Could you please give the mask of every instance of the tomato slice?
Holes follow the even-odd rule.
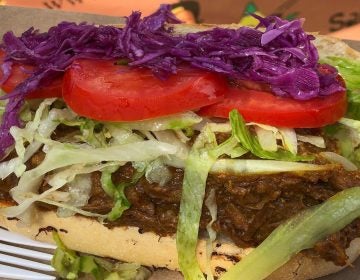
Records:
[[[31,71],[33,71],[34,67],[29,65],[23,65],[19,63],[13,63],[12,71],[9,77],[1,87],[4,91],[8,93],[14,90],[17,85],[18,85],[30,76]],[[45,85],[34,91],[26,95],[26,99],[44,98],[57,97],[62,98],[62,77],[51,82],[47,85]],[[5,53],[0,51],[0,63],[2,63]],[[0,68],[0,81],[4,75],[3,74]]]
[[[77,60],[65,74],[63,88],[63,98],[70,108],[80,115],[103,121],[133,121],[147,119],[192,110],[221,101],[227,89],[226,79],[218,75],[188,67],[181,68],[176,75],[171,75],[167,80],[160,80],[148,69],[131,68],[127,66],[115,65],[114,61],[92,60]]]
[[[242,115],[247,122],[255,122],[275,126],[297,128],[308,128],[321,127],[335,122],[344,116],[347,107],[346,92],[339,92],[326,97],[320,97],[305,101],[300,101],[289,98],[276,96],[268,92],[243,89],[239,88],[232,88],[226,93],[224,101],[202,108],[199,112],[200,115],[205,116],[228,118],[229,112],[233,109],[237,109]]]

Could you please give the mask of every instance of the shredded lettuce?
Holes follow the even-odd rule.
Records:
[[[86,147],[75,145],[57,143],[49,149],[43,162],[35,168],[24,173],[21,177],[17,186],[10,191],[14,200],[20,204],[27,199],[29,195],[34,196],[36,194],[45,174],[57,169],[77,164],[93,164],[98,163],[100,159],[105,162],[111,162],[115,161],[119,162],[146,161],[151,161],[161,156],[176,153],[176,148],[169,144],[156,141],[144,141],[140,142],[95,149],[90,147]],[[10,217],[14,217],[23,213],[33,203],[29,203],[26,207],[22,207],[16,206],[0,209],[0,213]],[[27,211],[27,217],[31,216],[31,211]]]
[[[149,140],[154,140],[156,139],[151,131],[143,130],[139,130],[140,133],[143,134],[144,138],[145,138]]]
[[[297,134],[297,140],[302,142],[309,143],[312,145],[313,145],[320,148],[326,148],[326,144],[324,138],[320,136],[310,135],[301,135]]]
[[[163,130],[165,131],[161,131],[153,132],[154,136],[155,134],[156,139],[162,142],[171,144],[177,147],[177,152],[175,156],[183,160],[185,160],[187,157],[189,153],[189,147],[179,139],[174,131],[168,130]]]
[[[112,168],[107,170],[102,171],[101,179],[101,183],[104,190],[108,195],[114,199],[114,205],[111,211],[107,215],[107,219],[110,221],[114,221],[120,218],[124,211],[130,208],[131,204],[126,197],[125,193],[125,189],[136,184],[140,178],[144,175],[146,169],[139,170],[137,168],[130,182],[122,182],[116,186],[112,180],[112,173],[116,171],[117,168]]]
[[[283,145],[284,149],[288,150],[289,151],[294,155],[298,154],[297,153],[298,147],[297,136],[294,129],[292,128],[279,128],[279,133],[282,140]]]
[[[350,171],[354,171],[358,170],[358,167],[352,162],[348,159],[336,153],[332,152],[321,152],[319,155],[325,158],[331,162],[333,162],[342,165],[345,170]]]
[[[197,140],[186,161],[184,174],[182,194],[176,238],[178,254],[178,260],[180,268],[186,280],[199,279],[204,279],[203,274],[197,262],[196,249],[198,238],[199,223],[200,219],[202,206],[204,198],[206,182],[209,171],[216,158],[211,157],[207,150],[202,151],[201,148],[195,146],[203,146],[203,150],[205,148],[205,144],[211,144],[214,146],[216,142],[215,137],[208,127],[205,127]],[[207,143],[200,138],[205,138],[205,134],[209,138]]]
[[[358,120],[356,120],[348,118],[343,118],[338,121],[339,123],[351,128],[355,130],[360,134],[360,121]]]
[[[66,108],[61,110],[61,109],[54,108],[50,110],[50,106],[55,102],[55,99],[45,99],[39,106],[32,120],[27,122],[26,126],[24,128],[12,127],[10,131],[15,141],[15,148],[18,156],[6,162],[2,162],[0,165],[0,177],[3,179],[14,172],[18,177],[21,176],[26,169],[25,163],[40,149],[43,144],[36,139],[41,138],[48,139],[58,125],[60,120],[70,120],[75,117],[74,113],[70,110]],[[26,142],[29,144],[25,147]]]
[[[54,103],[56,99],[52,98],[53,99],[45,99],[39,106],[32,121],[29,121],[23,129],[14,126],[9,130],[15,140],[15,149],[19,157],[23,159],[25,152],[24,142],[28,142],[30,143],[33,141],[35,133],[38,129],[40,125],[42,119],[44,115],[47,116],[49,112],[49,108],[53,102]]]
[[[259,126],[255,126],[255,131],[260,144],[261,148],[267,151],[272,151],[274,152],[278,150],[277,140],[276,135],[272,130],[265,129]]]
[[[209,121],[211,120],[206,120],[201,127],[201,129],[206,125],[208,125],[210,127],[213,132],[226,133],[230,133],[232,130],[232,126],[231,128],[230,122],[220,123],[214,123]]]
[[[176,132],[175,132],[171,130],[166,130],[162,131],[157,131],[153,132],[157,140],[170,144],[177,147],[177,152],[175,155],[171,155],[164,157],[161,159],[165,164],[179,168],[184,168],[186,158],[188,157],[189,151],[190,149],[188,145],[187,145],[178,138]]]
[[[264,160],[242,159],[218,159],[213,165],[209,173],[241,174],[264,173],[294,172],[315,171],[328,170],[334,168],[334,164],[320,165],[298,162],[293,162],[274,160]]]
[[[150,183],[156,183],[160,185],[160,186],[164,186],[171,180],[172,176],[172,175],[169,169],[161,158],[159,158],[147,164],[145,175],[146,180]]]
[[[191,137],[191,135],[189,138],[189,134],[190,136],[191,134],[192,129],[190,128],[182,130],[174,130],[174,131],[178,138],[181,142],[186,143],[190,141]]]
[[[246,124],[246,126],[254,126],[260,146],[267,151],[277,151],[279,144],[277,140],[281,140],[283,149],[287,150],[296,155],[298,150],[298,141],[306,142],[318,147],[322,148],[326,147],[325,143],[324,138],[320,136],[308,135],[300,135],[296,133],[294,129],[289,128],[277,127],[252,122]]]
[[[249,152],[245,149],[238,145],[237,146],[233,148],[233,149],[226,153],[229,156],[233,159],[236,158],[238,158],[248,153]]]
[[[174,154],[176,152],[176,148],[169,144],[150,140],[149,141],[145,141],[121,145],[95,149],[93,148],[60,143],[50,148],[43,162],[35,168],[25,173],[20,179],[18,186],[11,191],[15,198],[17,190],[32,190],[36,184],[32,183],[45,174],[55,169],[75,164],[88,163],[98,163],[100,158],[103,161],[117,161],[124,162],[153,160],[162,155]]]
[[[180,208],[176,237],[179,266],[186,280],[205,279],[201,270],[197,262],[196,249],[198,238],[199,224],[205,192],[206,182],[209,171],[216,160],[219,156],[232,149],[237,145],[237,141],[232,137],[217,147],[215,135],[209,126],[205,125],[195,141],[187,159],[186,159]]]
[[[281,140],[282,144],[282,148],[289,151],[296,156],[298,148],[297,134],[294,129],[290,128],[278,127],[256,123],[255,122],[246,123],[246,126],[255,126],[255,131],[261,148],[267,151],[276,152],[278,149],[278,145],[277,140]]]
[[[232,110],[229,115],[229,117],[232,129],[232,134],[239,142],[242,147],[248,150],[253,154],[260,158],[267,159],[272,159],[290,161],[309,161],[314,159],[310,156],[298,156],[289,151],[285,150],[271,151],[267,151],[262,148],[257,137],[253,136],[247,128],[244,120],[237,110]],[[296,134],[295,137],[296,140]]]
[[[126,264],[118,262],[111,262],[101,258],[88,255],[81,255],[65,246],[57,232],[53,231],[53,238],[57,246],[52,261],[52,265],[61,278],[66,279],[77,279],[82,275],[90,275],[97,280],[145,280],[151,275],[150,271],[137,264]]]
[[[79,140],[88,144],[96,148],[102,147],[106,147],[107,145],[107,138],[110,138],[110,135],[107,135],[103,128],[103,124],[99,122],[95,121],[91,119],[81,117],[77,117],[76,119],[69,121],[67,120],[60,122],[68,126],[78,126],[81,133],[82,134],[77,136],[78,140]]]
[[[144,140],[144,138],[137,134],[132,132],[130,129],[126,129],[122,128],[115,124],[109,123],[104,124],[105,128],[111,136],[112,138],[109,140],[108,145],[119,145],[132,143],[142,141]]]
[[[205,199],[205,204],[209,211],[210,212],[211,220],[207,225],[206,227],[209,237],[206,242],[206,258],[207,256],[206,270],[207,280],[214,280],[214,278],[211,267],[211,260],[213,249],[213,243],[216,239],[217,234],[216,232],[212,227],[213,223],[217,220],[217,208],[215,190],[211,189],[209,194],[206,200]]]
[[[16,171],[20,173],[24,171],[23,165],[22,165],[23,163],[21,159],[16,157],[16,158],[11,159],[11,160],[0,162],[0,179],[2,180],[9,176],[12,173]]]
[[[53,232],[53,238],[56,243],[57,247],[54,254],[52,261],[52,265],[61,277],[67,279],[77,279],[80,272],[80,257],[77,256],[76,252],[65,247],[64,243],[61,240],[59,236],[56,232]]]
[[[134,132],[121,123],[117,122],[100,122],[78,116],[72,120],[64,120],[60,122],[66,126],[79,127],[80,134],[74,136],[77,142],[81,142],[86,143],[91,146],[95,148],[101,148],[115,145],[119,145],[143,141],[144,137]],[[149,131],[142,133],[148,135]],[[150,139],[155,139],[153,137],[149,138]]]
[[[80,126],[80,130],[82,134],[82,140],[87,143],[94,147],[106,147],[107,145],[106,136],[101,124],[95,121],[89,119],[85,119],[84,123]]]
[[[338,145],[340,149],[341,155],[345,157],[359,167],[360,167],[360,121],[352,119],[346,118],[341,118],[337,124],[325,127],[325,132],[329,135],[337,139],[338,141]]]
[[[31,110],[33,101],[25,101],[22,107],[20,114],[20,118],[23,123],[25,123],[32,120],[34,116],[34,112]],[[1,100],[0,103],[1,105]]]
[[[45,99],[39,106],[36,112],[33,120],[28,122],[24,128],[21,128],[14,126],[10,128],[10,132],[15,141],[15,149],[19,159],[20,159],[18,167],[17,165],[14,171],[18,177],[27,169],[24,163],[25,153],[26,152],[25,143],[30,143],[31,146],[26,149],[29,150],[34,150],[40,148],[41,144],[33,144],[35,134],[36,134],[43,118],[47,118],[51,104],[55,102],[55,98],[52,99]],[[32,147],[35,146],[35,149]]]
[[[87,174],[109,167],[114,165],[113,161],[108,163],[85,166],[82,164],[73,165],[69,168],[66,168],[60,171],[46,177],[45,181],[52,187],[40,194],[29,192],[26,195],[26,199],[23,200],[19,205],[5,208],[0,210],[1,213],[14,217],[17,216],[21,216],[21,219],[25,222],[30,222],[32,217],[32,205],[37,201],[41,201],[45,203],[59,207],[68,211],[90,217],[97,217],[102,219],[106,217],[95,213],[88,212],[71,205],[63,203],[57,201],[59,196],[59,194],[54,195],[57,191],[66,184],[70,183],[75,179],[76,175]],[[68,193],[61,192],[66,196]]]
[[[223,280],[259,280],[264,279],[277,269],[287,262],[292,256],[301,251],[313,247],[316,242],[335,232],[340,230],[360,216],[360,187],[350,188],[338,193],[322,204],[304,211],[293,217],[273,231],[260,245],[233,267],[228,270],[220,279]]]
[[[106,217],[106,215],[99,214],[83,210],[77,207],[60,202],[58,202],[52,199],[44,198],[47,196],[43,195],[30,194],[32,193],[28,194],[29,199],[34,198],[35,202],[36,201],[42,202],[46,204],[55,206],[59,208],[65,209],[75,214],[79,214],[86,217],[93,217],[97,218],[101,223]],[[18,218],[24,222],[25,223],[29,221],[31,219],[27,216],[34,214],[29,210],[32,210],[33,205],[30,206],[32,207],[28,206],[29,208],[25,213],[18,216]],[[20,208],[14,208],[15,211],[19,209]],[[23,204],[24,204],[28,201],[26,200],[25,200]],[[12,210],[9,209],[8,213]],[[12,208],[13,207],[8,207],[8,208]]]
[[[83,207],[87,204],[90,197],[92,185],[91,174],[87,173],[88,174],[77,174],[71,182],[67,186],[68,188],[66,193],[68,197],[65,202],[68,205],[79,208]],[[76,213],[68,209],[62,208],[58,208],[57,213],[58,217],[67,217],[71,216]]]
[[[185,129],[191,127],[196,124],[201,122],[202,118],[193,112],[189,110],[188,112],[167,116],[156,118],[149,120],[145,120],[133,122],[120,122],[115,124],[121,127],[134,130],[153,131],[160,131],[169,129],[176,130]]]
[[[331,65],[336,67],[341,75],[344,79],[346,84],[348,101],[347,117],[358,120],[360,120],[360,61],[353,60],[343,57],[326,57],[322,59],[322,63],[327,63]]]
[[[109,162],[105,163],[102,163],[104,164],[99,163],[91,165],[77,164],[71,166],[67,168],[65,168],[59,171],[46,176],[45,180],[51,187],[60,188],[66,184],[73,182],[73,181],[77,175],[88,174],[89,174],[96,171],[100,171],[106,168],[114,167],[115,165],[118,169],[119,163],[120,162]]]
[[[118,170],[119,166],[112,166],[102,171],[101,180],[101,184],[104,191],[107,195],[113,198],[115,196],[116,188],[112,180],[112,174]]]

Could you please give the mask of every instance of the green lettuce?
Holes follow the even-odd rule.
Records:
[[[25,156],[26,152],[27,151],[31,150],[35,152],[41,147],[41,144],[34,140],[36,134],[39,133],[39,129],[41,124],[48,121],[53,122],[49,117],[50,106],[54,103],[56,99],[52,98],[53,99],[46,99],[40,103],[38,108],[32,120],[27,122],[24,128],[21,128],[14,126],[10,128],[10,132],[15,141],[15,149],[19,160],[19,164],[14,171],[18,177],[26,170],[25,162],[28,157]],[[56,125],[51,125],[50,134],[56,127]]]
[[[310,156],[301,156],[295,155],[289,151],[285,150],[271,151],[264,150],[261,146],[257,137],[251,134],[246,125],[244,120],[237,110],[232,110],[229,115],[229,117],[232,129],[232,134],[237,140],[243,148],[249,151],[253,154],[260,158],[267,159],[271,159],[287,161],[309,161],[315,159]]]
[[[206,241],[206,260],[207,258],[206,268],[207,280],[214,280],[214,278],[211,267],[211,261],[213,250],[213,243],[216,239],[217,235],[217,232],[213,229],[212,225],[217,219],[217,210],[218,212],[216,201],[215,189],[211,189],[207,198],[205,201],[205,204],[209,211],[210,212],[211,220],[207,225],[206,227],[209,237]]]
[[[77,279],[81,276],[86,275],[91,277],[96,280],[143,280],[149,278],[151,272],[137,264],[128,264],[117,262],[111,262],[101,258],[88,255],[80,255],[76,252],[66,247],[62,241],[58,233],[54,231],[53,234],[53,238],[57,246],[52,261],[52,265],[61,278],[66,279]]]
[[[176,237],[179,265],[182,272],[186,280],[205,279],[201,270],[197,262],[196,249],[198,238],[199,224],[205,193],[206,182],[209,171],[219,156],[232,150],[238,144],[235,138],[231,137],[225,142],[218,146],[216,142],[216,138],[210,127],[206,125],[198,136],[186,160],[185,165],[182,194],[180,206],[179,218]]]
[[[107,215],[107,219],[110,221],[114,221],[120,218],[124,211],[130,208],[131,205],[125,194],[125,189],[136,184],[141,178],[145,173],[145,168],[141,170],[137,169],[132,177],[131,181],[127,182],[122,182],[116,186],[112,180],[112,173],[116,171],[117,167],[116,169],[104,170],[101,176],[101,183],[104,190],[108,195],[114,199],[114,205],[111,211]]]
[[[50,107],[56,102],[55,99],[44,99],[38,106],[34,114],[31,113],[28,104],[23,110],[24,115],[28,115],[32,116],[28,119],[24,128],[19,128],[14,126],[9,130],[15,141],[15,149],[18,156],[0,164],[0,177],[3,179],[10,175],[11,173],[15,173],[18,177],[21,176],[26,169],[25,163],[40,149],[43,144],[35,138],[49,139],[51,135],[58,125],[60,120],[71,120],[76,116],[68,109],[59,109]]]
[[[105,147],[107,146],[107,140],[110,136],[111,135],[107,135],[105,130],[103,129],[104,125],[102,123],[89,119],[81,117],[77,117],[76,119],[69,121],[62,121],[61,123],[67,126],[78,126],[81,133],[82,134],[75,137],[79,140],[89,144],[90,145],[96,148]]]
[[[167,165],[165,164],[163,159],[159,158],[155,160],[147,164],[146,163],[145,176],[146,180],[150,183],[156,183],[160,185],[158,186],[164,187],[171,180],[172,176],[172,174]]]
[[[215,162],[210,171],[210,173],[221,174],[229,174],[239,175],[260,173],[267,174],[271,173],[292,172],[317,171],[326,170],[331,170],[334,166],[331,164],[326,164],[321,165],[299,162],[293,162],[274,160],[240,159],[220,159]]]
[[[352,119],[346,118],[342,118],[336,124],[325,127],[324,131],[328,135],[338,140],[337,144],[340,150],[340,154],[352,162],[360,168],[360,121]]]
[[[230,122],[232,130],[232,135],[224,142],[220,145],[217,145],[215,135],[212,128],[216,128],[216,125],[209,124],[204,127],[198,136],[185,162],[185,167],[181,202],[176,236],[179,265],[184,276],[185,280],[193,280],[204,279],[203,274],[197,262],[196,249],[198,238],[199,224],[205,193],[206,182],[208,174],[219,157],[224,154],[231,154],[240,143],[241,148],[249,151],[261,158],[293,161],[304,160],[312,160],[310,157],[297,156],[288,151],[282,150],[274,152],[263,150],[260,145],[258,139],[249,132],[241,115],[234,109],[230,114]]]
[[[126,128],[134,130],[153,131],[161,131],[169,129],[175,130],[186,129],[202,121],[202,118],[193,112],[189,111],[187,112],[181,113],[168,116],[160,117],[152,119],[133,122],[119,122],[115,124],[121,127]]]
[[[94,147],[105,147],[107,146],[106,135],[103,129],[103,125],[95,121],[89,119],[85,119],[87,120],[80,126],[80,130],[83,136],[84,141]]]
[[[76,253],[76,252],[65,247],[64,243],[61,240],[57,232],[53,231],[53,238],[57,245],[57,249],[56,249],[51,263],[52,265],[58,273],[61,278],[70,279],[77,279],[80,272],[80,257]]]
[[[347,117],[353,119],[360,120],[360,61],[352,60],[342,57],[327,57],[322,59],[322,63],[327,63],[337,68],[339,72],[344,79],[346,84],[348,101]]]
[[[288,261],[296,254],[305,249],[312,248],[316,242],[340,230],[360,216],[360,187],[350,188],[338,193],[322,204],[318,206],[308,209],[292,218],[273,231],[267,239],[263,242],[247,256],[243,258],[240,262],[226,272],[219,280],[260,280],[265,278]]]
[[[104,162],[139,162],[150,161],[162,156],[176,153],[177,149],[169,144],[152,140],[144,141],[121,145],[116,145],[104,148],[93,148],[81,145],[65,144],[57,142],[53,143],[53,146],[49,147],[45,158],[40,165],[35,168],[25,172],[20,178],[18,185],[10,191],[13,199],[17,201],[19,205],[9,207],[0,209],[0,213],[9,217],[18,217],[24,221],[29,222],[32,216],[31,208],[27,209],[35,203],[31,198],[37,195],[38,189],[45,175],[50,172],[57,169],[67,167],[76,164],[94,164],[98,163],[100,158]],[[56,202],[44,198],[40,201],[58,206],[65,207]],[[69,210],[76,210],[68,207]],[[21,216],[23,214],[26,216]]]
[[[193,125],[199,123],[202,119],[201,117],[190,111],[188,112],[162,117],[152,119],[133,122],[99,122],[89,119],[81,117],[77,117],[76,119],[68,121],[66,120],[60,122],[67,126],[78,126],[82,135],[76,135],[77,139],[94,147],[105,147],[114,143],[117,144],[131,141],[132,142],[144,140],[136,134],[132,133],[133,130],[137,130],[143,132],[147,137],[150,131],[155,132],[170,130],[181,131],[183,128],[185,131],[190,130]]]

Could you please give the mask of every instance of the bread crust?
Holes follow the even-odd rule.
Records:
[[[41,212],[37,220],[29,226],[20,225],[16,220],[10,220],[0,215],[0,225],[14,232],[20,233],[36,240],[53,243],[52,234],[42,229],[56,228],[64,243],[70,248],[77,251],[105,257],[109,257],[127,262],[135,262],[147,266],[161,267],[175,270],[179,270],[176,247],[176,241],[173,236],[161,237],[152,232],[140,233],[138,228],[132,227],[118,227],[110,229],[96,220],[79,216],[60,218],[52,211]],[[268,280],[287,280],[291,279],[298,280],[312,279],[336,272],[344,268],[319,258],[309,258],[302,254],[298,254],[285,265],[273,273]],[[245,249],[240,248],[229,242],[217,240],[211,262],[213,272],[218,275],[226,270],[251,251],[251,248]],[[197,254],[201,270],[206,271],[206,243],[203,239],[198,242]],[[349,258],[349,264],[353,262],[360,253],[360,238],[353,240],[347,251]]]
[[[42,213],[36,221],[29,226],[20,226],[16,220],[10,220],[0,215],[0,226],[27,236],[36,240],[53,243],[51,234],[40,229],[51,227],[57,230],[65,244],[70,248],[77,251],[105,257],[109,257],[128,262],[135,262],[147,266],[161,267],[175,270],[179,270],[176,247],[176,241],[174,237],[161,237],[152,232],[140,233],[138,228],[132,227],[118,227],[109,229],[96,220],[79,216],[66,218],[58,218],[54,212],[49,211]],[[266,279],[271,280],[301,280],[312,279],[334,273],[344,268],[319,258],[310,258],[300,253]],[[224,241],[217,241],[214,247],[214,253],[211,262],[213,273],[217,275],[229,268],[252,250],[239,248],[232,243]],[[341,40],[327,36],[316,36],[315,44],[322,56],[345,56],[352,59],[360,60],[360,53],[352,49]],[[191,32],[203,31],[217,27],[231,28],[236,29],[239,25],[234,24],[217,26],[213,25],[173,25],[174,31],[179,34],[185,34]],[[351,242],[350,246],[346,251],[349,258],[349,265],[360,255],[360,237]],[[204,240],[198,242],[197,255],[201,269],[206,272],[206,244]],[[0,201],[0,207],[5,207],[9,205]],[[159,274],[158,279],[165,279],[163,274]],[[168,275],[166,279],[174,279]]]

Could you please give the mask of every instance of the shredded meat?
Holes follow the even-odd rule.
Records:
[[[299,173],[286,173],[251,175],[209,174],[206,189],[206,196],[211,189],[215,190],[218,209],[218,218],[213,227],[219,233],[233,240],[240,247],[258,246],[279,224],[302,210],[321,203],[341,190],[358,185],[360,185],[360,171],[350,172],[336,166],[328,170]],[[126,188],[125,193],[131,204],[131,208],[124,212],[121,218],[114,222],[110,222],[106,225],[111,228],[118,226],[134,226],[139,227],[139,233],[150,231],[155,232],[161,236],[171,235],[176,232],[183,177],[183,169],[170,168],[172,179],[164,186],[152,183],[143,178],[134,186]],[[319,256],[338,265],[345,265],[347,260],[345,250],[353,239],[360,236],[360,219],[357,219],[340,231],[317,243],[312,249],[303,252],[307,254]],[[83,209],[89,211],[105,214],[109,212],[113,206],[113,201],[102,189],[100,180],[101,172],[93,172],[92,177],[92,187],[90,201]],[[131,180],[134,171],[131,164],[126,164],[113,174],[112,178],[115,184]],[[13,175],[0,182],[0,200],[12,201],[8,193],[11,187],[17,184],[17,178]],[[299,149],[302,154],[319,152],[321,149],[302,142]],[[44,154],[40,151],[28,162],[28,168],[33,168],[42,162]],[[205,231],[206,226],[210,219],[210,214],[204,206],[200,224],[201,231]],[[327,140],[327,150],[336,151],[336,146],[333,141]],[[48,187],[44,182],[39,191],[44,192]],[[219,142],[226,138],[224,135],[218,135]],[[304,130],[303,134],[309,133]],[[314,135],[314,131],[310,132]]]
[[[212,187],[216,190],[216,200],[218,207],[218,218],[214,225],[214,229],[219,233],[232,239],[237,245],[242,247],[257,246],[279,225],[285,220],[304,209],[323,202],[333,195],[342,190],[360,184],[360,172],[348,172],[340,168],[325,171],[301,173],[288,173],[269,175],[233,176],[228,174],[210,174],[207,181],[207,194]],[[107,224],[108,228],[123,225],[137,226],[144,231],[152,231],[162,236],[171,235],[176,232],[182,182],[183,170],[172,168],[173,177],[167,186],[162,187],[156,184],[151,184],[143,178],[136,186],[126,189],[126,195],[132,205],[119,220]],[[319,256],[338,265],[345,265],[347,260],[345,250],[353,239],[360,236],[360,220],[359,218],[339,232],[321,241],[311,250],[307,250],[306,253]],[[210,220],[210,216],[205,206],[201,218],[200,228],[204,231],[207,224]],[[108,210],[112,209],[110,204]],[[118,172],[122,172],[121,168]]]

